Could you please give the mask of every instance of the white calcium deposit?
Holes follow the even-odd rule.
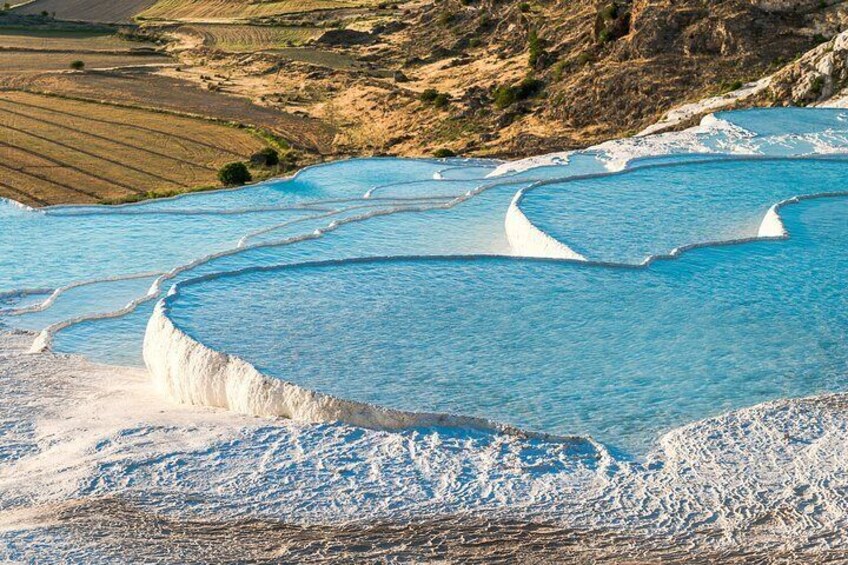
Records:
[[[270,519],[298,523],[332,523],[389,517],[399,520],[454,514],[553,520],[570,528],[653,537],[689,551],[772,548],[802,552],[808,562],[848,541],[848,397],[841,395],[771,402],[688,425],[665,434],[643,463],[617,459],[591,441],[556,442],[475,430],[432,427],[403,431],[371,430],[339,424],[312,425],[285,420],[248,417],[212,408],[177,405],[160,396],[143,370],[94,365],[81,358],[42,353],[27,354],[32,334],[0,334],[0,431],[0,562],[98,562],[80,549],[106,547],[150,515],[202,521],[212,529],[217,521]],[[73,505],[110,500],[123,502],[123,517],[112,526],[108,514],[97,519],[98,533],[62,528],[74,520]],[[165,536],[154,541],[165,551],[178,539]],[[214,538],[201,538],[193,542],[200,549]]]

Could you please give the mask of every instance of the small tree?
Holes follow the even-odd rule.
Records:
[[[456,153],[452,150],[448,148],[440,148],[434,151],[434,156],[438,158],[446,158],[455,157]]]
[[[226,186],[240,186],[252,180],[251,174],[246,165],[242,162],[233,162],[225,165],[219,170],[218,177],[221,183]]]
[[[266,147],[261,150],[253,154],[250,159],[251,164],[255,166],[268,167],[272,167],[278,165],[280,161],[279,154],[273,147]]]
[[[75,60],[70,63],[70,68],[74,70],[82,70],[86,67],[84,61],[80,60]]]

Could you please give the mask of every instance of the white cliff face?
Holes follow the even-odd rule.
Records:
[[[156,307],[147,327],[143,349],[144,359],[156,389],[175,402],[191,405],[217,407],[244,414],[266,417],[280,417],[308,423],[337,422],[371,429],[394,430],[418,427],[446,427],[469,428],[520,435],[530,435],[512,427],[477,418],[444,414],[411,412],[390,409],[365,403],[346,400],[304,388],[291,383],[264,375],[249,363],[237,357],[216,351],[200,343],[176,327],[168,316],[166,302],[162,301]]]
[[[584,256],[574,251],[564,244],[533,225],[519,207],[520,201],[524,191],[520,191],[513,199],[508,208],[505,219],[505,228],[506,236],[513,254],[518,256],[540,258],[564,259],[579,261],[587,261]]]
[[[778,212],[780,205],[777,204],[770,207],[762,221],[758,231],[757,238],[782,238],[788,236],[787,232]]]

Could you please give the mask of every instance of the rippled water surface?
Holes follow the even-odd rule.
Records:
[[[816,200],[785,211],[792,239],[697,250],[641,271],[517,259],[400,259],[326,264],[247,273],[186,286],[174,302],[173,319],[204,344],[242,356],[267,373],[344,397],[406,409],[473,414],[547,432],[589,434],[618,446],[634,449],[646,448],[658,432],[699,418],[770,399],[845,388],[848,371],[846,343],[848,300],[843,288],[848,269],[844,246],[848,238],[848,200]],[[250,328],[249,337],[236,328]]]

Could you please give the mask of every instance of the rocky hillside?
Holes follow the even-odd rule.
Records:
[[[847,12],[842,3],[727,0],[718,2],[665,0],[601,3],[586,1],[541,3],[444,0],[423,10],[411,26],[406,41],[407,49],[423,61],[434,57],[449,60],[455,75],[472,74],[475,63],[495,51],[505,62],[516,56],[521,61],[517,67],[505,64],[504,78],[473,86],[456,95],[456,108],[449,112],[453,117],[473,112],[475,119],[486,123],[495,137],[488,149],[506,154],[527,153],[586,144],[616,135],[635,132],[650,124],[678,104],[737,88],[743,83],[775,71],[843,29]],[[811,97],[798,96],[798,86],[793,94],[775,88],[773,102],[810,102]],[[428,56],[424,47],[427,37],[439,37]],[[415,58],[405,63],[412,74],[423,65]],[[795,84],[790,75],[786,83]]]
[[[178,76],[224,93],[248,96],[257,103],[322,119],[336,130],[335,154],[461,154],[513,157],[583,146],[613,137],[638,132],[681,104],[732,91],[749,81],[778,73],[771,89],[745,98],[745,104],[812,103],[842,87],[840,73],[826,72],[828,78],[799,78],[802,70],[792,71],[817,44],[822,52],[848,21],[848,6],[831,0],[601,0],[436,0],[380,5],[372,10],[307,14],[256,23],[264,25],[307,26],[318,35],[300,48],[246,53],[226,53],[215,47],[172,34],[173,49],[185,64]],[[844,58],[832,58],[835,66],[844,70]]]

